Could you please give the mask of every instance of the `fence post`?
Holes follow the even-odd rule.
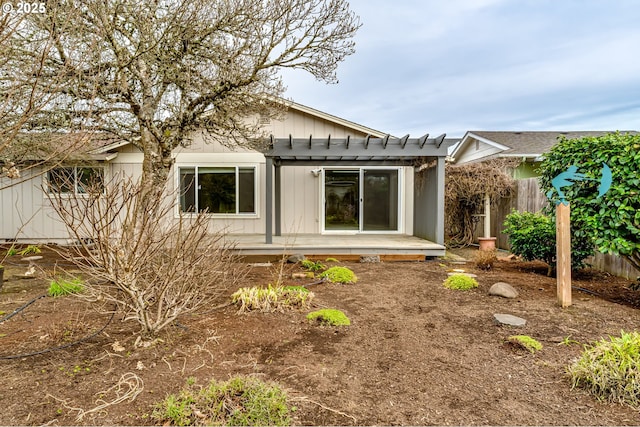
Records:
[[[567,307],[571,305],[571,247],[570,224],[570,208],[569,204],[559,203],[556,207],[556,260],[557,282],[557,296],[559,305],[563,308]]]

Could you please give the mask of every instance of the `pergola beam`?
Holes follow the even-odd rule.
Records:
[[[401,158],[406,159],[420,157],[435,157],[447,155],[447,149],[454,141],[445,139],[445,133],[433,139],[428,138],[428,134],[420,138],[409,138],[408,135],[400,139],[387,137],[383,138],[373,138],[369,135],[364,138],[321,138],[296,138],[274,139],[270,148],[264,155],[276,159],[319,160],[325,160],[332,157],[339,158],[343,157],[358,160],[364,159],[375,160],[394,159]]]

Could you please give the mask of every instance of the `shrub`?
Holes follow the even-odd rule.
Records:
[[[327,258],[326,258],[325,262],[331,262],[338,263],[339,261],[338,259],[331,257]]]
[[[612,337],[608,340],[604,339],[591,346],[586,346],[581,356],[569,366],[567,370],[570,376],[573,388],[580,387],[585,389],[593,394],[599,399],[630,404],[635,407],[640,406],[640,358],[640,336],[639,332],[626,333],[622,331],[620,337]]]
[[[529,336],[525,335],[515,335],[508,338],[511,343],[521,347],[533,353],[542,349],[543,348],[542,344],[535,339]]]
[[[540,213],[518,212],[514,210],[506,218],[503,232],[509,235],[509,241],[511,248],[511,252],[528,261],[539,260],[545,262],[549,266],[547,274],[550,277],[556,264],[556,228],[554,219]],[[585,237],[580,238],[572,231],[571,243],[572,247],[571,254],[572,268],[576,269],[584,267],[584,259],[593,254],[593,247]]]
[[[493,266],[493,264],[498,260],[496,255],[497,251],[494,249],[489,250],[480,250],[476,253],[474,257],[474,261],[476,265],[479,269],[486,270],[490,270]]]
[[[325,325],[336,326],[349,326],[351,322],[349,318],[341,311],[336,309],[322,309],[317,311],[312,312],[307,315],[307,319],[312,322],[317,322]]]
[[[447,278],[444,282],[444,286],[450,289],[457,290],[469,290],[478,287],[478,282],[473,278],[467,275],[463,274],[453,274]]]
[[[22,256],[27,256],[41,253],[41,251],[39,247],[35,245],[28,245],[27,247],[17,253]]]
[[[252,311],[271,312],[278,311],[282,312],[287,308],[292,308],[296,307],[301,308],[307,307],[314,296],[313,292],[301,286],[272,286],[270,283],[267,288],[261,287],[250,287],[241,288],[232,295],[232,303],[240,304],[239,312]]]
[[[328,269],[319,275],[322,278],[326,278],[330,281],[334,283],[340,283],[344,284],[357,282],[357,277],[353,271],[346,267],[335,266]]]
[[[319,261],[315,262],[307,259],[305,259],[301,261],[301,265],[305,268],[310,271],[316,272],[322,270],[327,267]]]
[[[286,393],[277,385],[263,382],[256,378],[246,377],[235,377],[226,382],[211,381],[208,386],[197,391],[190,388],[183,389],[176,395],[172,394],[156,406],[151,416],[159,423],[184,426],[194,425],[273,426],[289,425],[291,423]]]
[[[48,290],[48,295],[54,297],[58,297],[67,295],[80,293],[84,291],[84,285],[82,280],[76,278],[72,279],[60,279],[51,281]]]

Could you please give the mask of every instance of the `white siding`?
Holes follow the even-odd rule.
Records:
[[[214,165],[255,166],[257,173],[257,214],[248,216],[211,215],[211,229],[218,231],[223,229],[231,233],[265,233],[265,158],[261,153],[247,149],[226,147],[218,143],[205,143],[201,134],[195,134],[191,145],[186,148],[180,147],[174,151],[174,161],[167,189],[175,194],[178,166]],[[43,176],[38,176],[11,188],[0,190],[0,239],[18,239],[25,241],[66,243],[70,236],[61,221],[57,219],[49,200],[42,190]],[[282,197],[282,233],[296,234],[319,233],[322,207],[320,198],[322,181],[320,177],[315,177],[310,171],[321,166],[285,166],[281,167]],[[290,109],[282,120],[266,124],[262,127],[266,135],[272,134],[276,137],[288,137],[307,138],[311,135],[320,139],[329,135],[334,138],[361,137],[366,135],[361,129],[351,128],[343,123],[339,123],[295,109]],[[142,174],[142,153],[131,144],[117,148],[118,156],[106,164],[106,180],[125,175],[137,180]],[[402,223],[406,233],[412,233],[413,204],[413,168],[404,168],[402,201],[404,208]],[[175,206],[174,217],[177,213],[177,196],[172,196],[167,202]]]
[[[481,141],[471,140],[467,146],[457,154],[455,160],[456,164],[460,164],[478,161],[497,154],[501,153],[503,150],[494,146],[485,143]]]

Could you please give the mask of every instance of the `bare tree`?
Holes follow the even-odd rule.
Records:
[[[60,0],[47,3],[46,14],[30,14],[21,39],[22,46],[17,55],[34,59],[39,56],[38,40],[52,37],[55,48],[45,52],[43,75],[65,75],[65,84],[52,88],[53,99],[49,106],[31,122],[45,127],[71,129],[81,126],[113,134],[132,143],[144,153],[142,185],[144,195],[164,187],[171,164],[171,152],[176,147],[189,144],[189,136],[199,130],[205,130],[206,135],[225,144],[253,145],[259,136],[258,117],[271,117],[279,113],[279,103],[273,100],[285,91],[279,72],[283,68],[303,69],[324,82],[336,82],[336,68],[343,59],[354,51],[353,36],[361,24],[345,0],[162,0],[146,2],[127,0]]]
[[[3,61],[0,67],[0,178],[10,178],[0,181],[0,189],[7,188],[33,176],[25,176],[26,172],[43,172],[73,157],[78,158],[83,157],[92,147],[88,144],[90,137],[88,132],[70,134],[64,130],[40,122],[48,117],[42,115],[43,109],[48,109],[65,79],[64,73],[45,73],[45,63],[55,45],[51,32],[34,32],[26,14],[3,12],[0,16],[0,57]],[[45,3],[41,3],[42,9],[38,12],[44,12]]]
[[[79,269],[91,295],[97,295],[102,300],[112,301],[125,311],[127,318],[138,322],[145,337],[155,335],[183,315],[211,307],[218,301],[226,289],[242,280],[246,267],[236,262],[230,246],[224,240],[222,234],[207,233],[208,220],[203,213],[188,217],[181,213],[178,220],[173,220],[173,207],[162,202],[164,194],[156,194],[155,207],[148,210],[140,201],[141,186],[130,181],[118,179],[105,186],[99,183],[89,186],[84,197],[67,197],[57,194],[53,205],[72,235],[77,239],[77,244],[60,252]]]

